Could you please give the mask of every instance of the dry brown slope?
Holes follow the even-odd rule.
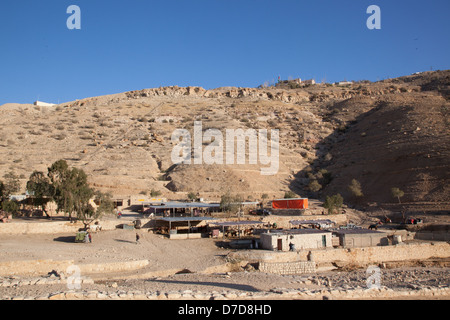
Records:
[[[448,209],[450,198],[450,134],[448,120],[450,103],[438,94],[421,92],[423,93],[402,93],[383,96],[376,101],[373,109],[358,116],[345,134],[330,150],[333,160],[326,168],[334,174],[334,178],[325,191],[330,194],[340,193],[348,200],[358,203],[377,202],[382,204],[396,202],[391,193],[391,188],[397,187],[404,191],[406,195],[400,200],[414,206],[421,204],[421,208]],[[354,178],[361,183],[364,196],[360,199],[354,198],[347,187]],[[350,110],[358,104],[351,99],[344,103]]]
[[[199,88],[172,88],[150,89],[85,99],[52,107],[40,107],[29,105],[8,105],[0,107],[0,147],[3,157],[0,161],[0,171],[5,172],[12,170],[21,177],[22,187],[33,170],[45,171],[55,160],[64,159],[72,166],[82,168],[87,172],[92,185],[104,191],[110,191],[116,196],[126,196],[153,189],[160,190],[168,197],[176,196],[164,186],[170,183],[163,178],[169,178],[178,186],[174,189],[181,192],[198,191],[217,196],[224,193],[226,188],[233,188],[234,192],[263,193],[278,193],[288,190],[289,175],[303,168],[307,163],[300,154],[313,157],[313,152],[297,146],[297,133],[291,131],[299,117],[310,124],[310,130],[320,123],[320,119],[296,102],[307,100],[307,94],[300,92],[288,92],[284,90],[263,90],[239,88],[228,88],[209,91]],[[174,168],[170,157],[172,148],[171,134],[175,129],[186,128],[192,132],[194,121],[201,121],[204,129],[215,128],[222,130],[240,128],[245,130],[251,128],[280,129],[281,142],[280,151],[281,162],[279,174],[261,181],[259,167],[245,165],[217,166],[193,166]],[[221,179],[220,173],[228,169],[227,179]],[[321,137],[328,135],[331,128],[324,128]]]
[[[276,88],[222,88],[207,90],[197,87],[174,87],[147,89],[85,99],[50,107],[8,104],[0,107],[0,171],[14,170],[21,178],[23,186],[33,170],[45,170],[57,159],[66,159],[70,165],[82,168],[88,173],[90,182],[96,187],[120,197],[159,188],[168,197],[175,196],[174,190],[181,194],[191,191],[200,192],[202,196],[218,196],[229,190],[257,198],[266,192],[271,197],[279,196],[291,188],[302,196],[309,180],[302,174],[310,164],[327,165],[316,159],[331,158],[330,170],[335,178],[325,191],[346,193],[349,179],[356,178],[362,182],[366,197],[363,201],[392,202],[388,189],[393,186],[403,188],[406,194],[403,201],[445,201],[449,190],[444,187],[448,177],[448,126],[444,119],[449,103],[439,95],[448,92],[450,70],[371,83],[364,82],[342,87],[321,84],[302,89],[287,90]],[[194,121],[202,121],[203,129],[216,128],[222,131],[231,128],[280,129],[280,168],[277,175],[266,177],[260,175],[260,166],[244,165],[209,165],[174,166],[169,156],[174,145],[170,138],[174,129],[185,128],[192,132]]]

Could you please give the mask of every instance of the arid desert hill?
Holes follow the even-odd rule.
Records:
[[[409,205],[413,203],[416,208],[440,211],[448,209],[450,198],[450,148],[450,136],[448,118],[448,102],[441,96],[422,92],[418,93],[402,93],[385,95],[382,99],[376,100],[371,110],[361,114],[345,129],[345,133],[336,139],[329,137],[334,141],[329,152],[331,159],[324,167],[332,173],[334,178],[324,191],[330,194],[340,193],[346,198],[355,203],[368,201],[385,205],[396,200],[392,195],[391,188],[400,188],[405,194],[400,201]],[[363,196],[359,198],[354,196],[346,186],[350,185],[353,178],[360,183]],[[351,99],[342,105],[349,108],[358,101]]]
[[[450,70],[424,73],[376,82],[361,81],[345,85],[320,84],[299,86],[289,82],[266,88],[238,88],[230,87],[208,90],[198,87],[169,87],[139,90],[111,95],[83,99],[50,107],[14,104],[0,105],[0,150],[2,154],[0,169],[3,174],[12,171],[21,177],[23,189],[30,174],[35,170],[44,171],[56,160],[65,159],[72,166],[82,168],[88,173],[90,183],[95,187],[119,197],[157,190],[169,198],[182,198],[189,192],[195,192],[208,199],[217,199],[226,192],[240,193],[244,199],[260,199],[264,193],[270,198],[283,196],[285,191],[292,191],[301,196],[321,197],[341,192],[346,202],[362,205],[398,203],[389,190],[394,186],[406,192],[401,202],[411,205],[420,204],[421,210],[446,210],[450,209],[449,188],[449,151],[450,137],[449,122]],[[170,156],[177,143],[170,140],[175,129],[188,129],[193,138],[196,121],[201,123],[203,134],[208,129],[218,129],[224,136],[227,129],[279,130],[279,167],[275,175],[261,175],[261,168],[266,164],[174,164]],[[360,182],[363,196],[355,197],[347,189],[352,178]],[[202,147],[206,148],[211,141],[203,141]]]

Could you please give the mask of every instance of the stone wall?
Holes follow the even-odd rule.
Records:
[[[38,233],[46,234],[69,233],[73,233],[85,226],[80,222],[74,223],[70,223],[69,221],[35,222],[22,222],[12,221],[14,222],[0,224],[0,233],[5,234],[40,234]]]
[[[37,260],[15,261],[0,262],[0,276],[26,275],[43,275],[48,273],[54,270],[66,270],[69,266],[74,264],[73,260],[54,261],[54,260],[49,259],[47,260]]]
[[[84,227],[83,223],[78,221],[73,223],[66,221],[56,221],[34,222],[28,222],[16,221],[12,220],[14,221],[10,223],[0,223],[0,234],[48,234],[71,233],[76,233],[79,229]],[[100,221],[99,224],[102,228],[102,230],[114,230],[118,225],[132,223],[132,220],[116,219],[108,220]],[[150,219],[139,219],[142,221],[142,225],[146,224]]]
[[[84,264],[78,265],[82,273],[86,273],[88,274],[92,273],[113,272],[133,270],[139,269],[144,267],[149,264],[149,260],[135,260],[137,261],[115,262],[106,263]]]
[[[316,265],[339,261],[344,264],[363,265],[374,263],[419,260],[425,260],[433,258],[450,258],[450,244],[446,242],[438,242],[430,243],[418,243],[402,244],[390,246],[383,246],[360,248],[351,248],[347,249],[337,248],[309,250],[303,250],[296,252],[283,252],[264,250],[249,250],[232,252],[228,255],[230,259],[253,262],[280,262],[307,261],[311,253]]]
[[[289,229],[293,227],[288,221],[295,220],[323,220],[328,219],[334,222],[339,225],[343,225],[347,224],[348,220],[346,214],[326,215],[317,214],[319,215],[292,216],[272,215],[264,217],[263,220],[264,223],[272,223],[270,224],[276,223],[278,228],[284,228]]]
[[[316,263],[320,262],[341,261],[348,264],[361,265],[391,261],[399,261],[422,260],[433,258],[446,258],[450,257],[450,244],[443,242],[439,242],[437,243],[403,244],[388,246],[383,246],[360,248],[342,249],[322,250],[317,250],[313,251],[314,259]]]
[[[202,238],[202,234],[200,233],[179,233],[175,234],[170,234],[169,237],[170,239],[175,240],[195,239],[199,239]]]
[[[415,232],[415,239],[426,240],[446,241],[450,241],[450,233],[448,232],[438,232],[436,231],[430,232],[425,231]]]
[[[262,272],[279,274],[283,275],[290,274],[297,274],[312,273],[316,272],[316,266],[315,262],[311,261],[300,261],[296,262],[283,262],[273,263],[263,262],[259,263],[259,271]]]
[[[45,275],[53,270],[65,273],[68,267],[74,265],[79,267],[81,273],[86,274],[106,272],[116,272],[140,269],[148,265],[150,261],[146,260],[142,260],[122,262],[97,263],[95,264],[75,264],[73,260],[69,260],[55,261],[50,259],[48,260],[36,260],[20,261],[0,262],[0,276],[29,275]]]

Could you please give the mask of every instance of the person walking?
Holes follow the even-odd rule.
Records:
[[[139,242],[140,238],[139,234],[137,232],[136,234],[136,244],[137,244],[141,243]]]

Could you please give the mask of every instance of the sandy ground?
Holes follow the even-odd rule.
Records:
[[[179,269],[188,269],[194,272],[201,271],[207,267],[224,264],[224,258],[229,251],[219,248],[213,240],[209,239],[171,240],[161,235],[150,233],[145,229],[138,230],[140,237],[139,244],[136,244],[136,231],[117,229],[112,231],[103,231],[92,234],[92,243],[87,244],[81,243],[74,243],[74,234],[44,235],[24,235],[16,236],[0,235],[0,261],[12,261],[45,259],[62,260],[74,260],[75,264],[102,263],[110,262],[142,260],[146,259],[150,262],[146,269],[150,270]]]
[[[93,235],[93,242],[89,244],[73,243],[74,236],[70,234],[50,235],[26,235],[16,236],[0,235],[0,261],[13,261],[42,259],[65,260],[74,260],[76,264],[99,263],[148,259],[150,265],[137,271],[128,271],[124,274],[92,275],[95,280],[95,284],[83,284],[83,290],[95,290],[106,294],[135,291],[148,292],[166,292],[186,290],[193,293],[230,292],[237,294],[259,293],[302,288],[310,290],[333,289],[365,288],[367,275],[364,270],[355,270],[348,272],[329,271],[302,275],[277,275],[258,272],[217,272],[205,274],[200,273],[208,268],[225,265],[226,256],[231,250],[221,248],[215,239],[170,240],[165,237],[142,230],[138,231],[141,236],[140,243],[136,245],[135,236],[137,231],[117,229],[113,231],[103,231]],[[430,267],[407,267],[382,270],[382,285],[389,288],[401,290],[410,290],[417,286],[441,287],[450,285],[450,268]],[[0,288],[1,297],[35,297],[44,296],[50,293],[67,291],[66,284],[54,284],[50,285],[32,285],[5,287]],[[159,277],[144,275],[161,270],[184,270],[183,273]],[[13,277],[12,279],[24,279],[24,277]],[[450,297],[439,297],[439,299],[446,299]]]

